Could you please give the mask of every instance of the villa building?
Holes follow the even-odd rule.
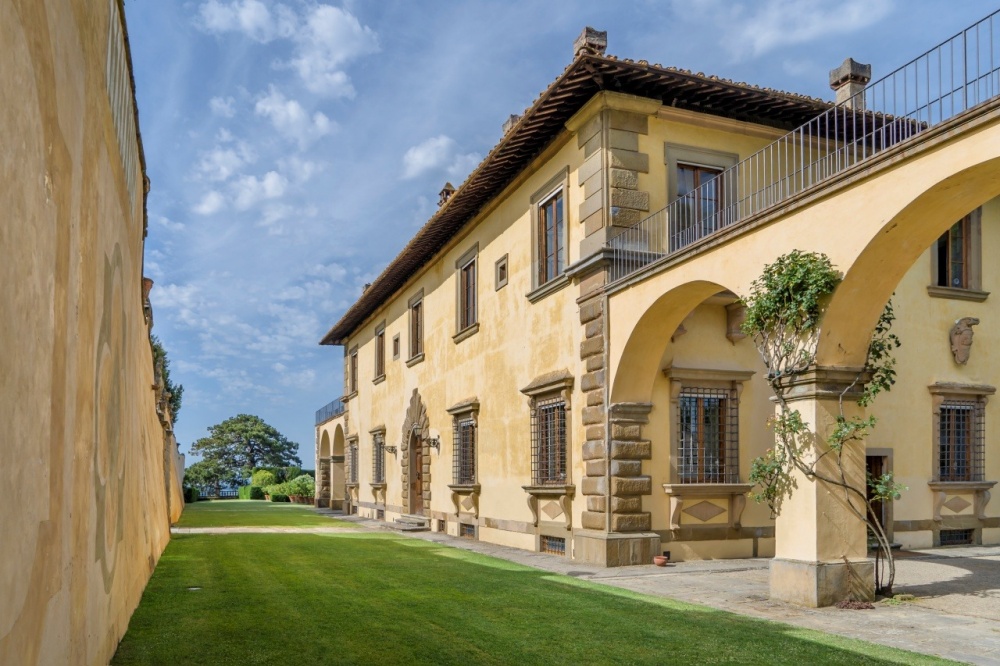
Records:
[[[744,297],[765,265],[791,250],[824,252],[845,277],[826,310],[814,369],[792,403],[822,432],[841,391],[855,379],[876,320],[891,295],[896,315],[898,383],[870,409],[880,419],[853,474],[892,472],[909,490],[879,509],[894,541],[908,548],[963,543],[1000,544],[1000,503],[989,504],[990,490],[1000,477],[999,406],[991,399],[1000,367],[992,293],[1000,288],[1000,269],[987,258],[1000,255],[1000,125],[991,92],[954,111],[924,116],[881,106],[868,68],[850,60],[830,75],[837,103],[605,55],[606,35],[587,28],[576,42],[573,61],[521,116],[510,116],[500,141],[460,187],[443,189],[439,209],[321,341],[344,347],[343,397],[317,413],[318,504],[382,520],[421,522],[433,530],[609,566],[644,564],[666,550],[674,560],[772,556],[772,594],[810,606],[840,599],[853,572],[870,579],[864,526],[847,514],[836,494],[803,480],[776,520],[748,498],[750,462],[775,442],[766,422],[775,409],[761,356],[741,330]]]

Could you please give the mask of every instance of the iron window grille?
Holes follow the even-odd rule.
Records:
[[[567,455],[566,448],[566,404],[562,398],[538,401],[533,408],[531,421],[532,433],[532,476],[535,485],[560,485],[566,482]]]
[[[738,400],[735,390],[686,387],[681,391],[678,402],[679,452],[678,474],[681,483],[739,483]]]
[[[348,453],[347,468],[349,483],[358,483],[358,446],[356,443],[349,446]]]
[[[475,455],[477,430],[475,421],[471,418],[454,418],[453,423],[453,483],[457,485],[466,485],[476,483],[476,470]]]
[[[476,526],[472,524],[460,523],[459,526],[459,536],[463,538],[476,539]]]
[[[383,509],[376,509],[376,519],[379,520],[385,520],[385,510]]]
[[[372,477],[373,483],[385,483],[385,452],[384,435],[379,434],[374,436],[373,447],[373,468]]]
[[[983,404],[980,400],[960,400],[950,399],[942,403],[940,410],[939,431],[939,481],[982,481],[985,477],[985,422]]]
[[[566,542],[565,538],[542,535],[540,538],[540,552],[550,554],[565,556],[566,548]]]
[[[959,545],[971,545],[974,541],[974,529],[951,529],[940,531],[940,546]]]

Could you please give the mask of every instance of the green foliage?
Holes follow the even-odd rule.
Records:
[[[211,461],[230,471],[235,478],[244,479],[248,478],[253,470],[268,466],[283,467],[302,464],[297,455],[298,444],[289,440],[274,428],[255,415],[241,414],[208,428],[210,436],[196,441],[191,449],[193,453],[201,455],[206,461]]]
[[[878,394],[884,391],[889,391],[895,382],[896,373],[893,352],[901,346],[900,340],[891,330],[895,317],[891,299],[887,303],[878,321],[869,346],[867,363],[871,376],[865,387],[863,394],[858,401],[860,405],[866,407],[870,405]]]
[[[270,501],[278,503],[279,502],[286,502],[284,503],[291,502],[288,495],[277,493],[279,494],[270,494]]]
[[[892,501],[900,499],[902,492],[908,490],[908,487],[895,481],[892,472],[887,472],[879,476],[867,475],[867,484],[871,492],[873,499],[883,501]]]
[[[164,388],[170,395],[169,401],[172,423],[176,424],[178,420],[183,398],[184,389],[183,385],[173,383],[170,376],[170,369],[169,359],[166,351],[157,337],[153,334],[151,341],[153,352],[154,366],[162,361],[161,373]]]
[[[263,488],[275,484],[277,481],[275,474],[271,471],[267,469],[256,469],[251,476],[251,485]]]
[[[822,314],[825,299],[832,293],[841,280],[839,272],[834,269],[828,257],[820,253],[806,253],[796,250],[778,258],[773,264],[765,266],[763,275],[752,283],[750,296],[746,299],[747,313],[741,330],[751,337],[781,328],[791,329],[799,333],[807,333],[817,327]]]
[[[250,490],[251,486],[246,485],[238,488],[238,498],[241,500],[250,500]]]
[[[250,488],[249,499],[254,500],[265,500],[265,495],[264,490],[260,486],[252,485]]]
[[[290,492],[287,494],[301,496],[314,496],[315,488],[315,481],[311,476],[303,474],[290,481],[287,485]]]
[[[202,491],[210,491],[217,495],[222,485],[231,485],[236,479],[234,472],[214,460],[201,460],[186,467],[184,483],[198,488]]]
[[[846,418],[841,415],[837,417],[837,422],[827,440],[828,444],[833,451],[840,453],[849,442],[862,442],[866,439],[877,422],[876,416],[871,415],[864,419],[858,417]]]
[[[189,486],[183,488],[185,503],[196,503],[199,499],[199,492],[197,488]]]
[[[282,468],[279,481],[290,481],[298,477],[303,473],[301,467],[297,466],[289,466]]]

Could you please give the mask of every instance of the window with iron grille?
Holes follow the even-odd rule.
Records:
[[[561,398],[537,401],[532,412],[531,426],[532,430],[532,470],[534,485],[563,485],[567,479],[566,466],[566,402]]]
[[[957,545],[969,545],[973,544],[974,538],[974,529],[953,529],[949,530],[940,530],[940,546]]]
[[[385,447],[383,434],[376,434],[373,439],[373,460],[372,483],[385,483]]]
[[[469,416],[453,418],[453,483],[457,485],[467,485],[476,483],[476,441],[477,429],[475,420]]]
[[[941,404],[939,417],[938,448],[939,481],[984,481],[985,428],[983,404],[981,400],[973,399],[947,399]]]
[[[678,402],[679,454],[678,469],[680,483],[739,483],[738,459],[739,455],[738,434],[738,399],[735,390],[686,387],[681,391]]]
[[[385,510],[383,509],[376,509],[376,519],[381,520],[385,520]]]
[[[564,556],[566,551],[566,542],[565,538],[542,535],[540,538],[540,552]]]
[[[459,536],[464,538],[476,539],[476,526],[472,524],[460,523],[459,526]]]
[[[357,443],[350,444],[348,450],[347,468],[348,483],[358,483],[358,447]]]

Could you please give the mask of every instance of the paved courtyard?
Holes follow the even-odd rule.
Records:
[[[652,565],[607,569],[573,563],[562,558],[428,532],[411,533],[412,537],[486,554],[557,573],[638,592],[674,598],[760,618],[764,618],[971,663],[1000,665],[1000,547],[956,547],[902,553],[897,559],[896,592],[915,595],[915,601],[896,603],[877,602],[875,610],[806,609],[768,599],[768,559],[757,559],[684,562],[661,568]],[[387,529],[385,523],[336,514],[338,518],[372,529]]]

